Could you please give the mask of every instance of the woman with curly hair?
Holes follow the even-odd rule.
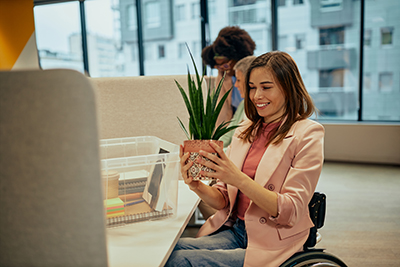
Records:
[[[216,81],[217,85],[222,78],[225,71],[226,74],[220,96],[222,97],[236,82],[234,67],[239,60],[253,54],[256,47],[255,43],[246,31],[236,26],[229,26],[220,30],[218,35],[213,44],[206,47],[202,50],[202,58],[205,64],[211,66],[209,67],[218,69],[218,75]],[[242,100],[243,100],[237,88],[233,87],[231,94],[226,101],[223,107],[217,122],[218,126],[222,121],[226,122],[231,120],[235,111]]]

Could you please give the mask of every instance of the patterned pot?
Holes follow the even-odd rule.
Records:
[[[192,167],[188,170],[188,175],[194,178],[192,179],[195,180],[212,180],[213,178],[200,175],[201,170],[214,172],[212,171],[215,171],[211,169],[200,164],[196,162],[196,158],[201,157],[199,154],[199,151],[202,150],[215,154],[216,154],[214,150],[210,145],[210,141],[216,142],[222,149],[223,147],[223,141],[209,140],[187,140],[185,141],[184,142],[184,152],[190,152],[190,155],[188,159],[188,162],[193,162],[193,163]],[[205,160],[210,160],[206,158],[205,158]]]

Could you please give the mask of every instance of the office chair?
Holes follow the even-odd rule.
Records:
[[[107,253],[100,170],[100,165],[95,96],[92,86],[86,77],[78,72],[70,70],[37,70],[33,71],[16,71],[0,72],[0,250],[0,266],[107,266]]]

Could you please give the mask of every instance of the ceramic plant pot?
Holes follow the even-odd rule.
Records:
[[[184,141],[184,153],[189,152],[190,154],[189,159],[188,157],[188,162],[193,162],[193,163],[192,167],[188,170],[188,175],[194,179],[192,180],[211,180],[212,178],[201,175],[200,172],[202,170],[206,171],[213,172],[214,170],[204,166],[203,165],[196,162],[196,158],[201,157],[199,154],[200,149],[201,150],[216,154],[214,150],[210,145],[210,142],[212,141],[222,148],[223,148],[223,141],[210,140],[188,140]],[[209,160],[210,159],[204,158],[205,160]]]

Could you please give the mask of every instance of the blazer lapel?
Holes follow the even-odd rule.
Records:
[[[234,142],[235,144],[235,149],[234,153],[231,153],[230,158],[231,161],[241,170],[251,144],[240,139],[234,138],[232,141],[232,146]],[[235,186],[227,185],[228,197],[229,195],[231,210],[233,209],[233,208],[238,190]]]
[[[282,160],[293,139],[294,134],[295,124],[290,130],[286,136],[280,144],[276,145],[269,145],[261,159],[255,174],[255,181],[261,185],[264,186],[270,181],[271,184],[272,182],[270,179]],[[281,189],[274,186],[268,189],[272,191],[278,191]],[[276,177],[281,180],[283,177]],[[274,180],[273,184],[277,184]]]

